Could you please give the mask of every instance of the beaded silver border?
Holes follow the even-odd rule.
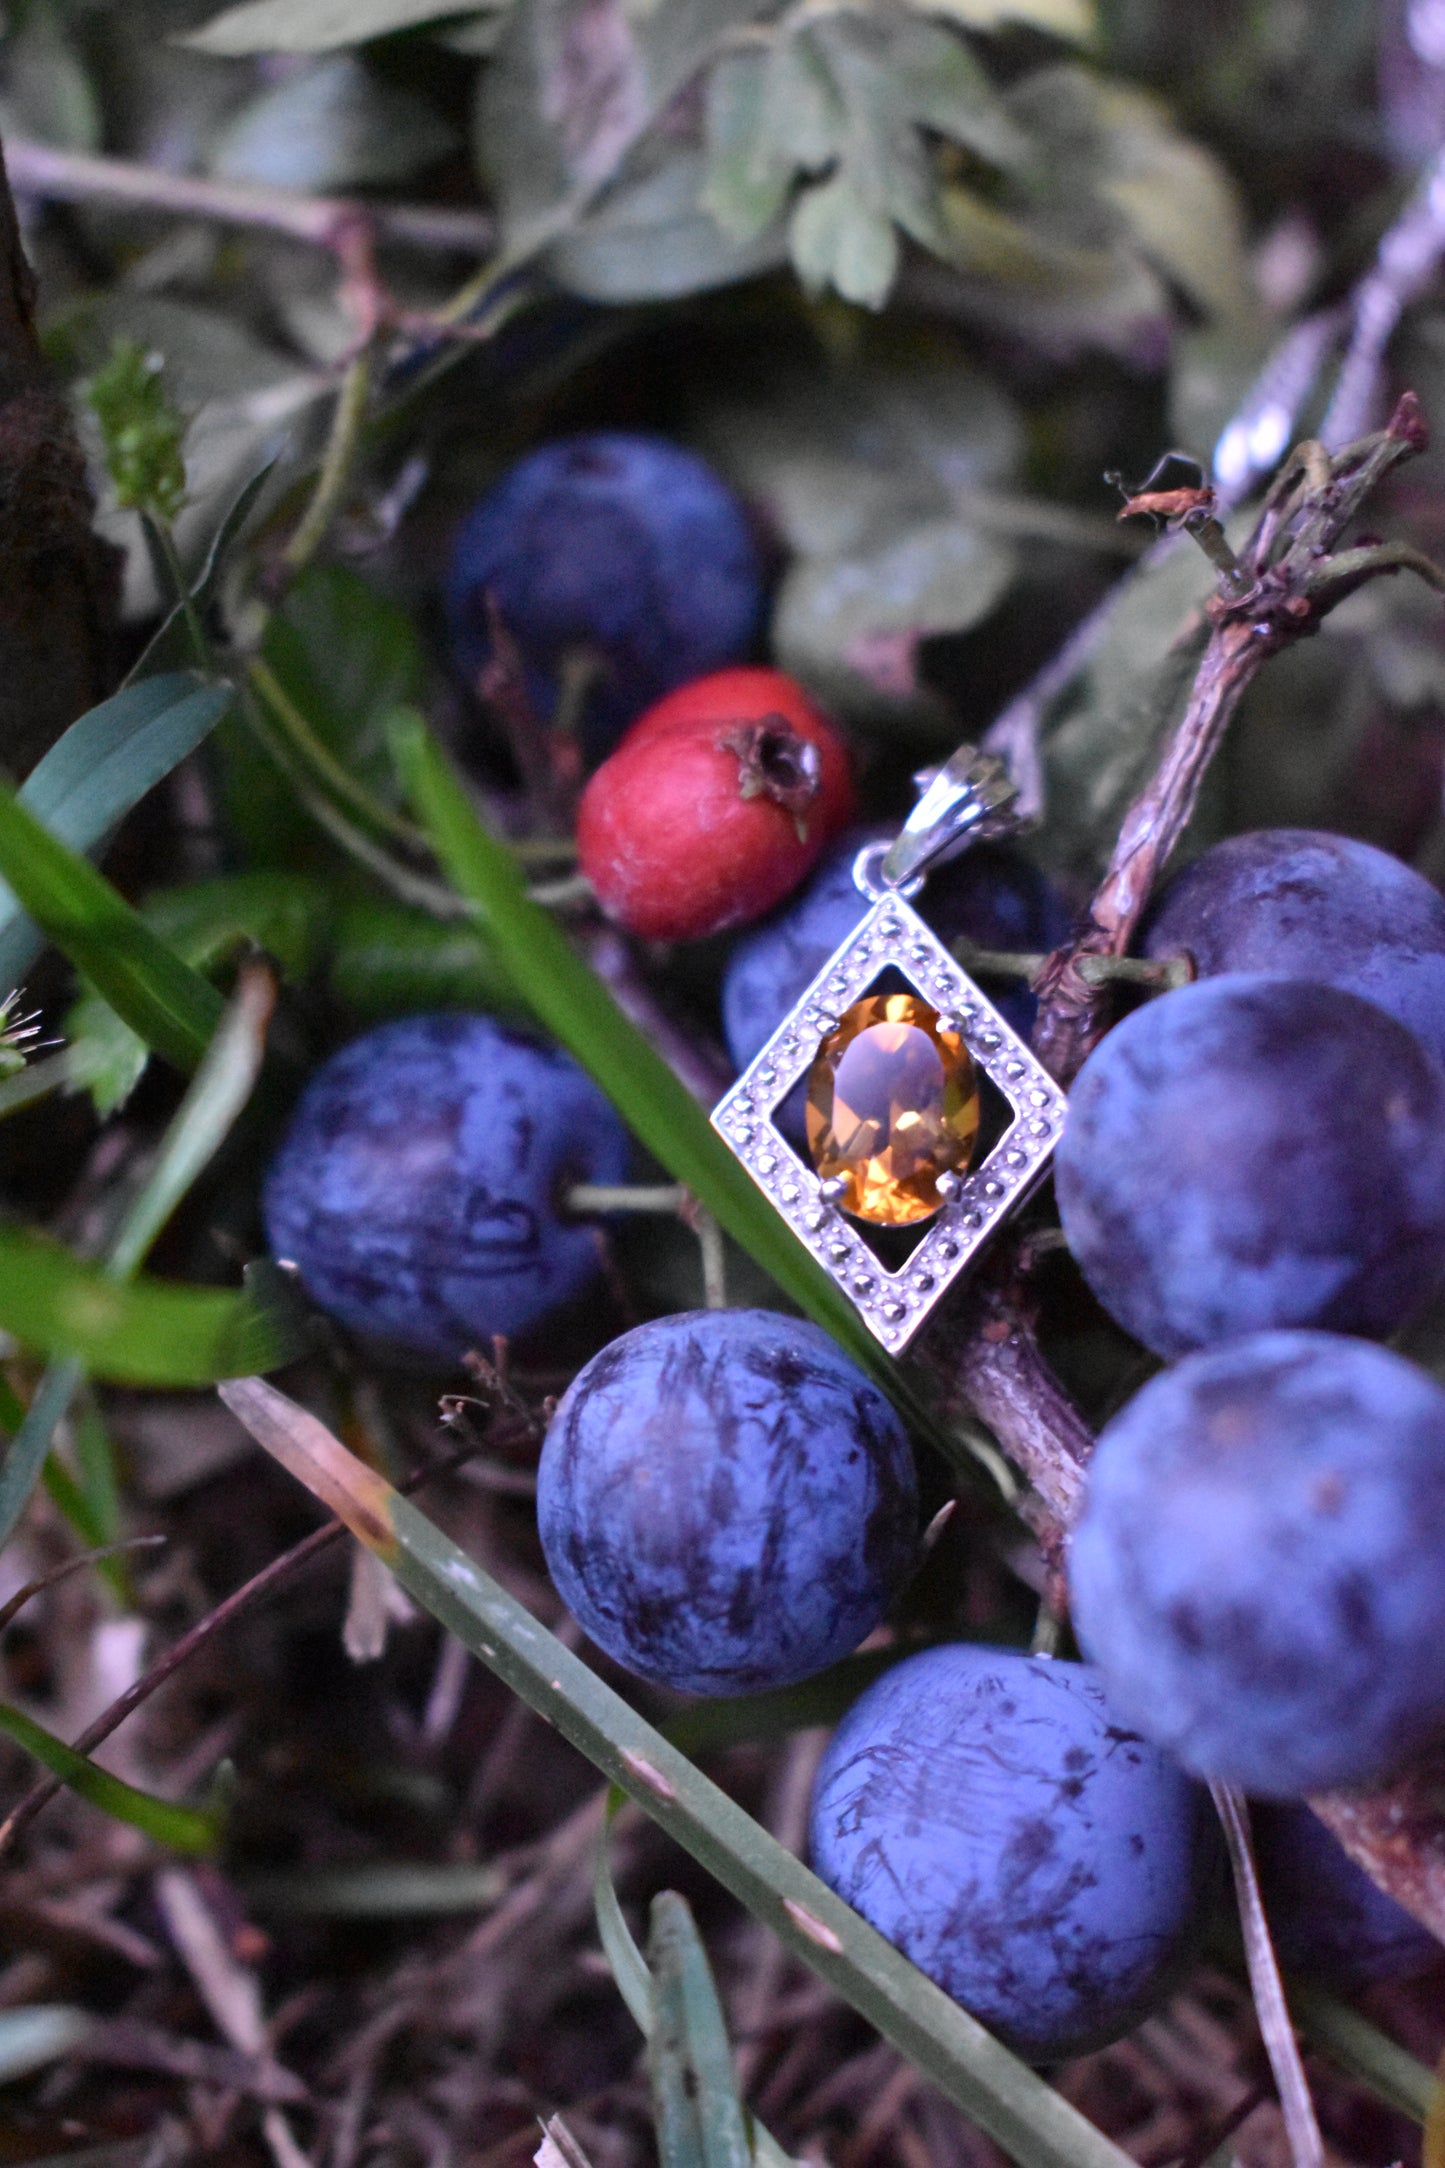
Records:
[[[895,891],[876,902],[711,1114],[712,1123],[771,1202],[857,1308],[876,1338],[894,1354],[906,1346],[1002,1221],[1040,1178],[1061,1131],[1066,1109],[1066,1095],[920,917]],[[812,1063],[823,1038],[887,967],[892,967],[961,1034],[970,1052],[1011,1107],[1014,1118],[980,1167],[969,1172],[898,1271],[885,1270],[848,1217],[825,1200],[819,1177],[791,1148],[771,1117]]]

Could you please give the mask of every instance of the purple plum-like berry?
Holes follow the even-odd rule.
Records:
[[[448,1013],[391,1021],[344,1046],[308,1081],[263,1188],[263,1210],[272,1253],[293,1263],[318,1306],[357,1332],[424,1354],[454,1359],[471,1346],[486,1348],[493,1334],[518,1335],[584,1286],[599,1267],[594,1230],[566,1214],[566,1191],[576,1183],[616,1183],[625,1177],[629,1148],[623,1126],[595,1086],[566,1054],[525,1039],[486,1016]]]
[[[1073,1617],[1082,1649],[1099,1666],[1114,1707],[1192,1773],[1273,1798],[1382,1781],[1445,1727],[1445,1390],[1403,1357],[1365,1341],[1314,1332],[1263,1332],[1193,1355],[1153,1379],[1106,1425],[1092,1459],[1069,1566]]]
[[[1445,1957],[1441,1944],[1357,1865],[1307,1805],[1291,1802],[1255,1802],[1250,1818],[1261,1893],[1276,1952],[1284,1967],[1344,1993],[1379,1981],[1413,1976]]]
[[[731,491],[700,456],[659,436],[601,431],[548,442],[520,458],[476,504],[456,533],[446,585],[445,604],[453,651],[462,674],[473,684],[493,655],[487,601],[490,594],[522,656],[534,705],[545,719],[556,709],[562,668],[570,656],[588,657],[600,672],[586,699],[584,735],[594,758],[610,750],[630,722],[668,690],[746,656],[763,601],[761,568],[744,514]]]
[[[975,1644],[939,1646],[902,1661],[862,1694],[829,1742],[816,1781],[811,1817],[811,1854],[818,1874],[950,1995],[1024,2057],[1044,2063],[1093,2050],[1129,2031],[1167,1991],[1192,1948],[1203,1904],[1214,1886],[1220,1848],[1206,1794],[1115,1715],[1093,1668]]]
[[[1319,980],[1370,999],[1411,1030],[1435,1058],[1445,1065],[1445,897],[1426,879],[1384,851],[1352,838],[1310,830],[1276,829],[1236,835],[1214,846],[1180,872],[1154,907],[1144,928],[1143,953],[1153,959],[1187,951],[1199,976],[1261,971]]]
[[[1360,996],[1309,981],[1239,973],[1177,989],[1133,1012],[1102,1041],[1078,1075],[1056,1161],[1056,1191],[1068,1244],[1095,1295],[1123,1326],[1157,1354],[1171,1356],[1249,1331],[1299,1324],[1383,1336],[1407,1320],[1445,1276],[1445,1077],[1405,1027]]]
[[[838,947],[872,906],[853,881],[853,862],[866,841],[886,839],[892,832],[880,829],[856,832],[835,849],[797,896],[734,946],[725,971],[722,994],[724,1033],[735,1067],[745,1069]],[[1063,903],[1038,869],[1017,852],[996,844],[974,847],[932,875],[914,906],[946,943],[963,936],[981,946],[1011,952],[1045,952],[1062,942],[1068,926]],[[993,982],[990,996],[1017,1032],[1029,1036],[1037,1003],[1022,981]]]
[[[917,1482],[905,1432],[886,1399],[818,1327],[763,1310],[716,1310],[667,1316],[626,1333],[594,1357],[566,1390],[548,1432],[539,1466],[537,1517],[549,1570],[563,1599],[594,1642],[627,1669],[654,1683],[693,1693],[725,1695],[784,1685],[815,1673],[853,1650],[879,1622],[918,1562]]]

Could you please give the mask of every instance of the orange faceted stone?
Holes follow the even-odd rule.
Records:
[[[851,1006],[822,1043],[809,1075],[807,1137],[815,1166],[822,1181],[842,1177],[848,1186],[840,1208],[876,1225],[903,1226],[931,1216],[942,1204],[936,1183],[942,1173],[967,1169],[978,1135],[982,1107],[974,1064],[958,1033],[944,1024],[938,1012],[916,995],[897,993],[869,997]]]

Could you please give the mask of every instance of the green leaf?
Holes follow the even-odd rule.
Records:
[[[217,1849],[220,1831],[215,1815],[160,1799],[111,1775],[13,1706],[0,1701],[0,1728],[69,1788],[114,1819],[124,1823],[167,1849],[193,1855],[211,1854]]]
[[[776,606],[773,635],[778,661],[838,712],[875,727],[881,719],[937,725],[942,720],[935,699],[920,682],[916,668],[919,642],[932,634],[965,630],[990,614],[1012,582],[1018,561],[1015,549],[999,537],[956,517],[915,519],[848,552],[799,560],[787,573]]]
[[[380,77],[352,53],[333,52],[290,73],[242,107],[212,142],[208,168],[220,179],[313,193],[397,183],[435,163],[457,147],[456,131],[424,98]]]
[[[196,1067],[222,1012],[219,994],[148,928],[140,916],[92,866],[55,838],[8,787],[0,785],[0,869],[26,912],[88,978],[147,1045],[185,1071]]]
[[[240,0],[179,41],[199,51],[226,56],[274,52],[315,53],[350,47],[404,29],[472,12],[477,0]]]
[[[661,2168],[752,2168],[752,2157],[723,2015],[708,1960],[685,1898],[667,1889],[653,1898],[649,1941],[651,2021],[647,2050]]]
[[[474,140],[477,162],[500,212],[509,252],[517,256],[565,235],[580,215],[622,171],[626,159],[654,121],[735,30],[765,12],[770,0],[669,0],[667,5],[642,8],[617,0],[515,0],[495,55],[481,79]]]
[[[899,245],[890,218],[865,199],[846,168],[828,180],[805,190],[794,206],[789,225],[789,243],[793,264],[806,292],[816,295],[831,285],[847,300],[875,309],[882,307],[891,289],[899,261]]]
[[[335,997],[365,1016],[380,1017],[444,1007],[516,1010],[523,1006],[482,927],[463,924],[447,925],[398,903],[366,899],[343,908],[337,925],[329,975]]]
[[[263,869],[156,893],[140,913],[145,924],[189,967],[208,974],[243,945],[253,943],[276,959],[287,981],[302,981],[313,968],[330,933],[333,898],[323,884],[310,876]],[[76,1073],[103,1118],[122,1105],[143,1074],[149,1057],[146,1043],[97,992],[84,992],[65,1018]]]
[[[482,827],[450,764],[426,728],[415,721],[396,733],[395,746],[402,778],[441,863],[459,891],[479,905],[498,955],[539,1018],[591,1073],[646,1146],[805,1311],[827,1330],[917,1421],[929,1420],[903,1374],[876,1343],[856,1312],[760,1192],[671,1069],[620,1011],[609,991],[581,959],[548,913],[529,899],[523,875],[508,849]]]
[[[20,800],[60,841],[81,853],[97,848],[135,805],[206,737],[231,704],[230,687],[204,685],[191,673],[155,677],[130,687],[80,717],[40,761],[19,791]],[[43,937],[25,916],[13,894],[0,883],[0,988],[17,984],[43,943]]]
[[[100,1269],[39,1235],[11,1227],[0,1227],[0,1326],[25,1345],[48,1355],[76,1357],[93,1376],[124,1383],[182,1387],[279,1367],[303,1350],[299,1335],[248,1294],[194,1287],[143,1277],[121,1286]]]
[[[407,1592],[708,1870],[797,1957],[883,2033],[921,2072],[1025,2168],[1127,2168],[1127,2156],[904,1957],[608,1686],[483,1569],[302,1408],[261,1380],[238,1380],[221,1388],[221,1397],[263,1446],[386,1563]]]
[[[781,226],[767,225],[744,241],[733,238],[700,203],[707,172],[700,152],[667,146],[655,169],[618,184],[549,254],[549,271],[564,287],[588,300],[615,304],[672,299],[726,285],[784,262],[787,250]]]
[[[204,613],[214,597],[235,546],[276,467],[273,458],[248,477],[224,511],[212,537],[200,571],[190,587],[188,596],[173,606],[127,674],[126,686],[137,685],[164,670],[173,669],[189,660],[194,652],[191,624],[194,617]]]
[[[779,216],[787,197],[797,161],[792,147],[775,141],[770,127],[766,87],[769,56],[763,52],[747,50],[725,55],[709,70],[706,86],[707,165],[697,201],[731,240],[738,243],[753,240]]]

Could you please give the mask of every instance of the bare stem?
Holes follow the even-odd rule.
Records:
[[[113,158],[85,155],[30,141],[8,139],[6,160],[14,192],[60,201],[101,203],[270,231],[342,256],[350,236],[361,227],[420,252],[482,255],[490,251],[496,237],[493,222],[484,212],[420,205],[365,203],[351,199],[307,197],[283,190],[227,183],[164,171]]]
[[[343,375],[322,462],[310,504],[284,550],[284,562],[293,575],[305,567],[316,554],[345,498],[365,419],[370,383],[370,355],[365,347],[352,357]]]
[[[1445,578],[1414,552],[1394,544],[1334,553],[1336,545],[1380,479],[1399,461],[1424,449],[1429,439],[1417,402],[1407,392],[1386,429],[1332,456],[1313,442],[1299,445],[1276,478],[1242,558],[1243,595],[1234,580],[1207,605],[1211,631],[1185,709],[1171,733],[1154,776],[1127,813],[1080,938],[1049,960],[1039,977],[1040,1011],[1035,1031],[1035,1049],[1057,1077],[1069,1082],[1108,1024],[1106,993],[1098,969],[1082,970],[1085,957],[1124,957],[1151,893],[1195,809],[1201,784],[1244,693],[1269,657],[1317,630],[1322,618],[1366,579],[1399,569],[1422,570],[1434,585]]]
[[[1212,1783],[1211,1790],[1229,1853],[1253,1999],[1277,2091],[1295,2168],[1324,2168],[1323,2144],[1286,2001],[1255,1870],[1247,1805],[1242,1795],[1228,1786]]]

